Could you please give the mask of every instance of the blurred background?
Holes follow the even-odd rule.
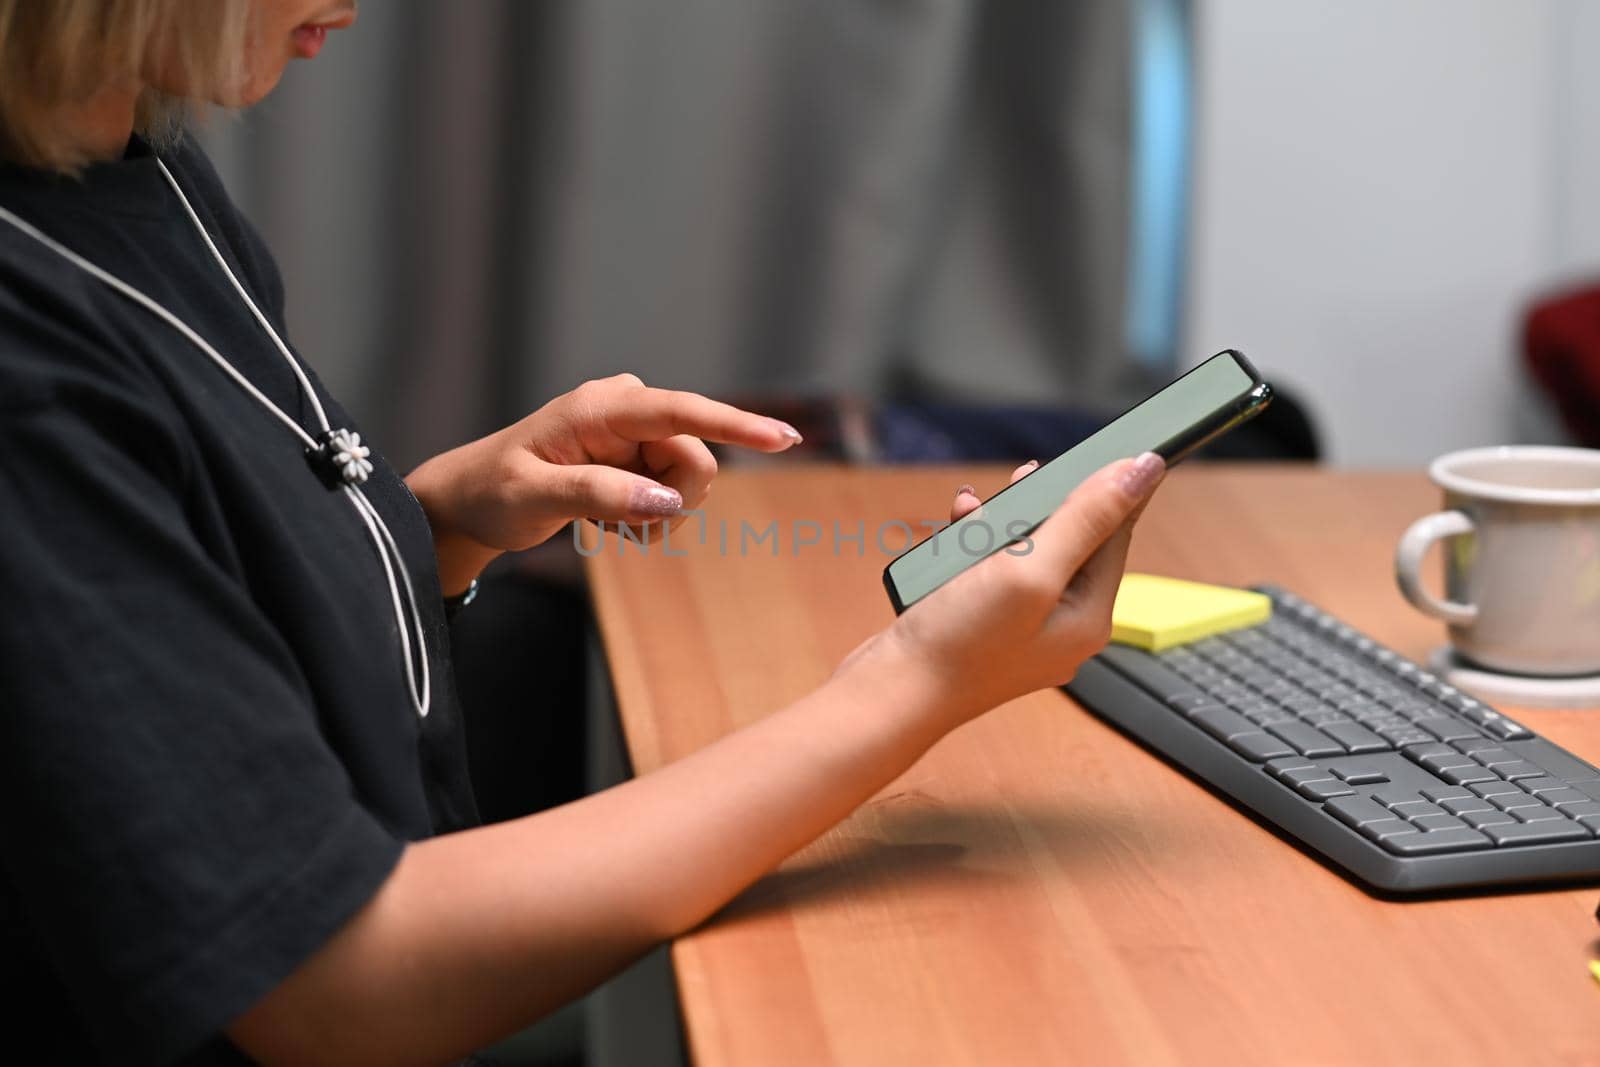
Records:
[[[203,135],[232,192],[278,254],[294,341],[398,468],[508,423],[584,380],[630,369],[648,382],[742,400],[800,425],[811,458],[879,462],[1047,458],[1212,351],[1236,346],[1252,357],[1285,399],[1225,443],[1229,457],[1415,467],[1452,448],[1499,442],[1600,442],[1600,5],[1589,0],[815,0],[371,0],[357,23],[247,115],[214,121]],[[586,604],[576,568],[507,563],[454,634],[476,782],[486,818],[510,817],[602,785],[608,745],[571,709],[603,703],[604,670],[584,670]],[[676,1041],[668,1009],[586,1005],[498,1055],[506,1063],[671,1062]]]
[[[1091,425],[1217,348],[1241,347],[1298,403],[1316,438],[1291,427],[1265,448],[1350,464],[1411,464],[1464,444],[1561,438],[1566,430],[1524,370],[1521,329],[1529,306],[1600,271],[1600,68],[1600,6],[1580,0],[1406,0],[1370,6],[1305,0],[672,0],[481,0],[452,4],[381,0],[258,108],[205,133],[225,180],[280,256],[295,341],[399,466],[496,427],[587,378],[631,369],[652,383],[798,404],[833,446],[856,458],[926,459],[1034,455]],[[1039,409],[1039,420],[990,419],[1014,409]]]

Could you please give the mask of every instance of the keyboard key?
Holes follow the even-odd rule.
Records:
[[[1384,821],[1396,821],[1387,808],[1365,797],[1356,796],[1331,799],[1326,803],[1325,810],[1351,827],[1359,829],[1369,823]]]
[[[1497,809],[1492,811],[1475,811],[1463,813],[1460,817],[1469,825],[1475,828],[1482,828],[1495,825],[1508,825],[1517,824],[1515,817]]]
[[[1576,821],[1591,831],[1596,834],[1600,834],[1600,813],[1594,814],[1585,814],[1577,817]]]
[[[1531,731],[1517,723],[1492,712],[1481,725],[1490,736],[1510,740],[1528,739],[1534,736]]]
[[[1546,807],[1542,801],[1537,798],[1521,793],[1515,794],[1502,794],[1489,797],[1490,802],[1503,810],[1511,810],[1524,807]]]
[[[1362,725],[1355,723],[1336,723],[1322,726],[1323,731],[1340,743],[1349,751],[1356,754],[1389,750],[1392,746],[1381,737]]]
[[[1417,828],[1428,831],[1460,828],[1468,826],[1462,819],[1450,814],[1431,814],[1420,816],[1410,820]]]
[[[1540,768],[1548,775],[1569,782],[1600,780],[1600,771],[1542,738],[1508,744],[1507,748]]]
[[[1217,701],[1212,697],[1193,689],[1167,696],[1165,700],[1166,704],[1175,710],[1186,713],[1191,710],[1207,706],[1215,705]]]
[[[1464,752],[1469,752],[1478,763],[1490,767],[1517,762],[1521,758],[1500,747],[1488,738],[1458,743]]]
[[[1517,784],[1524,790],[1531,794],[1538,795],[1559,790],[1577,791],[1571,789],[1561,780],[1545,776],[1519,780]]]
[[[1453,716],[1445,716],[1438,718],[1420,719],[1417,724],[1440,740],[1446,742],[1471,739],[1482,735],[1478,728]]]
[[[1218,739],[1224,741],[1236,736],[1258,732],[1259,728],[1243,716],[1227,708],[1216,707],[1202,709],[1191,713],[1191,720]]]
[[[1321,801],[1337,798],[1355,796],[1355,791],[1340,781],[1332,778],[1302,782],[1296,788],[1301,795],[1312,801]]]
[[[1579,818],[1590,816],[1600,816],[1600,802],[1590,800],[1585,802],[1575,803],[1567,803],[1550,800],[1551,794],[1545,794],[1544,798],[1548,802],[1555,804],[1570,817]]]
[[[1292,756],[1273,759],[1267,762],[1264,768],[1269,774],[1276,778],[1281,778],[1289,771],[1305,769],[1315,766],[1311,761],[1299,756]]]
[[[1350,785],[1383,784],[1390,780],[1388,776],[1383,770],[1372,767],[1350,766],[1342,768],[1333,768],[1333,774]]]
[[[1392,786],[1373,791],[1370,798],[1375,802],[1391,809],[1396,805],[1406,803],[1417,802],[1423,799],[1419,794],[1410,790],[1396,786]]]
[[[1466,767],[1477,767],[1482,766],[1470,757],[1456,751],[1452,750],[1447,753],[1434,754],[1421,757],[1416,762],[1421,766],[1435,774],[1440,774],[1446,769]]]
[[[1580,824],[1563,821],[1545,822],[1487,826],[1482,831],[1489,836],[1497,846],[1512,846],[1522,844],[1535,844],[1584,839],[1591,836],[1590,831]]]
[[[1546,776],[1541,768],[1527,761],[1521,760],[1511,763],[1498,765],[1495,769],[1497,774],[1509,781]]]
[[[1467,785],[1499,780],[1492,770],[1475,765],[1466,767],[1452,767],[1439,772],[1439,777],[1448,782],[1459,785]]]
[[[1418,818],[1431,815],[1447,814],[1438,806],[1423,800],[1394,804],[1390,809],[1395,816],[1414,821]]]
[[[1417,833],[1408,821],[1398,818],[1390,818],[1384,820],[1365,822],[1356,828],[1362,835],[1374,841],[1381,842],[1389,837],[1402,834],[1409,835]]]
[[[1376,731],[1392,744],[1399,747],[1421,742],[1432,742],[1432,735],[1421,729],[1408,723],[1402,727],[1380,727]]]
[[[1271,732],[1294,747],[1297,752],[1310,757],[1344,755],[1346,750],[1340,744],[1321,731],[1304,723],[1289,722],[1274,725],[1269,728]]]
[[[1383,838],[1380,842],[1384,848],[1401,855],[1426,855],[1489,848],[1492,840],[1484,834],[1492,833],[1502,827],[1492,827],[1483,833],[1464,827],[1460,828],[1397,834]]]
[[[1434,740],[1424,742],[1404,745],[1401,752],[1409,758],[1420,763],[1423,759],[1439,756],[1456,756],[1460,754],[1457,748],[1442,742]]]
[[[1213,711],[1230,711],[1227,707],[1216,700],[1208,696],[1206,702],[1192,705],[1180,711],[1184,717],[1192,719],[1201,714]]]
[[[1529,823],[1553,820],[1567,820],[1567,816],[1559,810],[1546,806],[1535,807],[1529,806],[1510,809],[1510,814],[1514,815],[1520,822]]]
[[[1421,795],[1426,799],[1438,803],[1448,799],[1476,799],[1475,795],[1465,788],[1453,785],[1445,786],[1430,786],[1420,790]]]
[[[1525,795],[1521,789],[1515,783],[1502,781],[1475,783],[1467,787],[1475,794],[1487,798],[1491,798],[1496,795]]]
[[[1279,779],[1291,787],[1297,787],[1305,782],[1333,780],[1333,776],[1328,770],[1320,766],[1313,766],[1286,769],[1278,775]]]
[[[1500,811],[1489,802],[1477,796],[1469,796],[1468,798],[1436,800],[1444,810],[1458,816],[1473,812]]]
[[[1253,762],[1261,762],[1294,754],[1294,750],[1284,742],[1262,731],[1256,731],[1229,737],[1226,742],[1232,749]]]

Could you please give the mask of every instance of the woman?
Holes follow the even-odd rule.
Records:
[[[668,768],[563,808],[476,829],[446,648],[446,611],[497,553],[539,543],[576,517],[664,521],[701,501],[716,470],[705,439],[776,453],[799,439],[787,425],[690,394],[649,389],[630,375],[587,384],[500,432],[432,459],[403,480],[361,444],[345,414],[283,343],[283,291],[271,258],[173,118],[186,100],[245,107],[269,92],[292,57],[314,57],[328,32],[352,24],[354,6],[321,0],[0,0],[0,483],[8,524],[0,549],[0,780],[5,791],[3,907],[14,1045],[39,1036],[61,1062],[436,1063],[462,1057],[580,994],[659,941],[687,930],[892,779],[949,730],[1002,701],[1064,680],[1103,643],[1132,525],[1163,471],[1152,454],[1115,464],[1089,481],[1035,533],[1029,554],[999,553],[931,596],[853,653],[818,691]],[[978,506],[964,487],[955,514]]]

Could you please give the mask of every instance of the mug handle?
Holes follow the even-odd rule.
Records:
[[[1403,534],[1396,551],[1395,572],[1399,588],[1409,602],[1420,611],[1456,626],[1471,626],[1478,617],[1478,606],[1437,598],[1421,585],[1420,572],[1422,560],[1429,547],[1437,540],[1476,532],[1471,518],[1461,511],[1451,510],[1431,514],[1416,521]]]

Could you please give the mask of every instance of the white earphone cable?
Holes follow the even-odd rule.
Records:
[[[276,346],[284,359],[288,363],[313,407],[321,429],[326,432],[332,428],[317,394],[299,362],[233,272],[172,174],[158,157],[156,162],[167,182],[173,190],[186,213],[235,290]]]
[[[431,700],[431,679],[425,639],[409,572],[391,533],[374,506],[358,488],[346,484],[342,489],[362,516],[369,533],[378,545],[380,558],[384,565],[397,621],[408,685],[414,705],[420,717],[427,717]],[[412,652],[395,578],[396,569],[399,574],[415,626],[421,677],[420,686],[414,669]],[[389,552],[382,551],[385,544]]]

